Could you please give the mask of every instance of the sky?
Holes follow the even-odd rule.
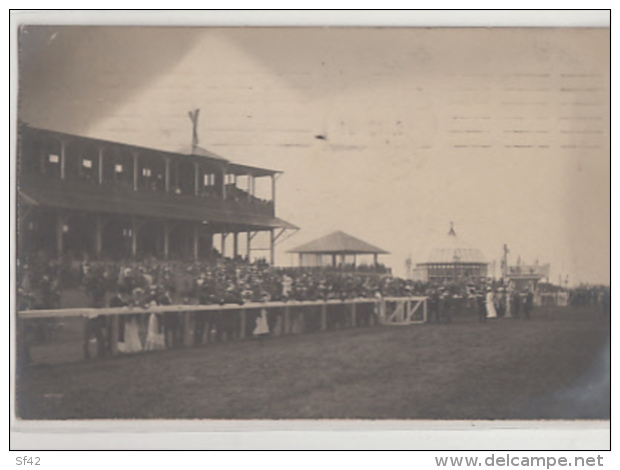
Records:
[[[172,151],[188,146],[191,140],[190,110],[200,108],[199,134],[200,145],[236,162],[282,170],[277,189],[277,216],[302,228],[277,246],[277,264],[295,262],[286,250],[339,229],[391,252],[381,259],[399,275],[405,274],[405,258],[422,263],[433,248],[444,245],[451,221],[464,244],[480,249],[489,262],[500,259],[504,243],[510,248],[509,261],[551,263],[551,282],[568,277],[570,283],[610,283],[610,148],[609,144],[610,36],[609,29],[379,28],[141,28],[33,26],[21,29],[19,118],[34,126]],[[269,195],[267,180],[258,189]]]

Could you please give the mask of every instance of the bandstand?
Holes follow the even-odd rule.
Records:
[[[367,255],[373,257],[373,266],[378,267],[378,256],[381,254],[388,254],[388,252],[341,231],[336,231],[292,249],[287,252],[298,254],[300,267],[319,267],[330,266],[332,267],[343,266],[350,260],[353,267],[357,265],[357,257]]]
[[[423,282],[446,283],[451,283],[469,281],[474,281],[487,278],[488,272],[488,264],[480,250],[467,246],[460,240],[452,223],[448,234],[438,247],[432,249],[425,261],[417,264],[414,273],[415,279]]]

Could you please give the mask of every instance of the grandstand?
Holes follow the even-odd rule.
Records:
[[[171,257],[198,260],[213,253],[215,235],[219,238],[221,255],[226,255],[226,238],[232,235],[232,258],[240,255],[239,240],[240,233],[246,242],[244,253],[249,259],[252,252],[252,241],[258,232],[269,233],[269,261],[275,263],[275,242],[287,230],[296,230],[297,226],[276,217],[276,181],[279,171],[234,163],[213,153],[194,145],[181,154],[37,128],[24,124],[20,128],[19,152],[18,205],[19,258],[23,259],[26,254],[44,251],[61,256],[122,259],[151,256],[167,259]],[[265,201],[256,196],[256,180],[268,177],[271,181],[271,198]]]
[[[255,317],[265,312],[270,332],[276,335],[374,324],[384,318],[391,323],[406,321],[376,306],[376,291],[387,297],[412,296],[411,287],[390,278],[381,279],[365,271],[352,277],[344,273],[314,273],[303,270],[275,269],[275,243],[284,232],[297,230],[297,226],[276,217],[276,181],[279,171],[234,163],[197,145],[196,138],[189,148],[175,153],[43,129],[23,124],[20,128],[18,193],[19,331],[21,355],[47,357],[63,347],[54,339],[60,328],[74,333],[63,345],[84,343],[84,357],[90,357],[90,340],[96,340],[100,357],[105,346],[113,356],[132,316],[140,317],[140,342],[148,346],[150,335],[181,336],[182,345],[203,344],[215,330],[218,338],[244,338],[252,335]],[[253,256],[253,239],[260,232],[269,234],[269,259]],[[256,182],[260,177],[271,180],[271,197],[267,200],[257,197]],[[406,322],[414,321],[412,308],[408,302]],[[357,252],[376,254],[385,252],[373,247],[371,252],[357,248]],[[77,333],[81,323],[87,328],[81,341]],[[232,234],[232,250],[227,253],[227,237]],[[239,249],[239,234],[246,243],[245,249]],[[158,325],[147,333],[147,322]]]

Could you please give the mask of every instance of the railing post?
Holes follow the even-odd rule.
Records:
[[[66,217],[65,215],[58,212],[56,218],[56,248],[58,257],[62,256],[64,249],[64,236]]]
[[[60,179],[65,179],[66,167],[66,143],[64,140],[60,140],[61,145],[60,158]]]
[[[138,156],[137,152],[133,152],[132,154],[133,158],[133,191],[137,191],[138,189],[138,178],[139,180],[138,171],[139,167],[138,162]]]
[[[354,329],[356,326],[356,305],[355,301],[352,301],[351,308],[351,325]]]
[[[98,181],[99,185],[103,185],[103,162],[104,150],[103,146],[99,146],[98,151],[99,149],[98,156]]]
[[[198,162],[194,162],[194,195],[199,197],[200,193],[200,170]]]
[[[327,327],[327,305],[325,301],[321,306],[321,331],[326,331]]]
[[[246,337],[246,310],[247,309],[244,308],[240,309],[240,325],[239,338],[241,339],[245,339]]]
[[[283,334],[285,335],[290,333],[290,310],[289,305],[286,305],[284,309],[284,329]]]
[[[166,193],[170,192],[170,159],[167,157],[165,157],[165,191]]]

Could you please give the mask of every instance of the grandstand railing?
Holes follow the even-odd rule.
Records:
[[[225,324],[220,327],[227,330],[227,340],[232,331],[234,337],[244,339],[252,335],[254,327],[252,322],[265,310],[277,326],[277,331],[270,331],[276,336],[364,326],[371,327],[378,325],[405,325],[427,322],[427,297],[384,297],[382,298],[364,298],[337,300],[258,302],[239,304],[185,305],[153,306],[143,307],[137,306],[98,308],[75,308],[48,310],[26,310],[18,312],[18,328],[25,328],[25,322],[33,320],[57,320],[73,318],[92,319],[103,316],[109,317],[111,335],[109,339],[112,356],[118,354],[118,326],[120,316],[179,313],[181,322],[181,344],[189,347],[192,343],[191,326],[197,312],[215,313]],[[25,334],[20,335],[18,330],[18,336],[24,341],[28,341]]]
[[[112,198],[116,200],[169,204],[184,206],[189,205],[203,207],[206,203],[210,209],[220,211],[240,212],[246,214],[274,215],[274,201],[266,201],[255,198],[248,200],[247,194],[238,188],[237,197],[231,196],[225,199],[218,194],[207,194],[203,192],[198,195],[191,193],[177,194],[173,191],[166,192],[162,189],[157,190],[142,188],[134,191],[130,183],[117,182],[111,181],[101,185],[92,180],[81,178],[67,178],[62,180],[50,178],[40,175],[25,174],[20,176],[20,186],[25,189],[35,188],[40,191],[53,191],[63,193],[73,197],[79,194],[86,196]]]

